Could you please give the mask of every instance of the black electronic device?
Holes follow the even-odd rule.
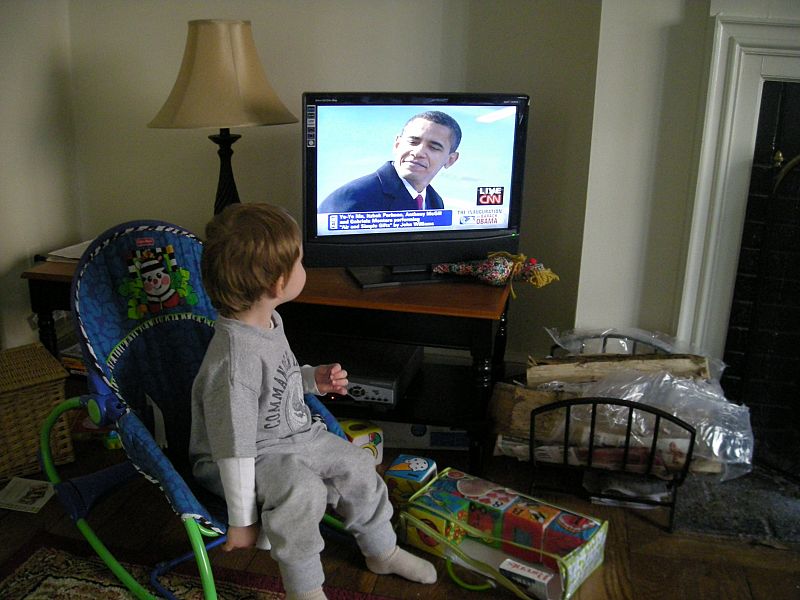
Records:
[[[369,405],[376,407],[393,408],[405,394],[410,383],[419,370],[423,360],[424,347],[404,344],[397,344],[351,339],[315,339],[309,343],[300,342],[293,345],[293,350],[298,360],[303,364],[315,365],[328,363],[334,360],[342,365],[348,372],[349,383],[347,396],[336,398],[335,402],[351,404]]]
[[[388,93],[340,92],[303,94],[304,186],[303,231],[306,265],[314,267],[345,267],[364,287],[437,280],[431,272],[432,264],[481,259],[494,251],[518,252],[529,106],[529,96],[521,94],[459,93]],[[419,114],[432,111],[442,113],[455,120],[461,133],[460,142],[452,153],[455,135],[450,137],[449,157],[426,188],[426,206],[409,208],[400,202],[389,203],[388,198],[399,199],[403,193],[389,190],[390,178],[412,180],[401,172],[405,163],[412,169],[429,167],[433,159],[413,156],[407,164],[398,156],[407,144],[421,144],[422,135],[405,128]],[[364,182],[382,167],[397,165],[393,176],[390,170],[379,173],[381,191],[376,192],[376,184],[354,191],[354,179]],[[430,207],[438,196],[441,208]],[[346,201],[341,188],[349,185]]]

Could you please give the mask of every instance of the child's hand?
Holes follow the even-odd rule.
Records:
[[[321,394],[332,393],[343,395],[347,393],[347,388],[348,382],[347,375],[347,371],[343,370],[340,364],[336,363],[334,364],[318,366],[315,370],[315,381]]]
[[[260,530],[259,522],[245,527],[241,527],[229,526],[227,532],[227,541],[222,545],[222,549],[227,552],[235,549],[252,547],[256,544]]]

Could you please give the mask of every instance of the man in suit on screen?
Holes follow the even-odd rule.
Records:
[[[320,213],[423,210],[444,208],[442,197],[429,184],[442,168],[447,169],[455,163],[459,156],[457,149],[461,140],[461,130],[458,124],[451,116],[439,111],[428,111],[416,115],[407,121],[401,133],[395,139],[393,147],[394,160],[387,162],[373,173],[354,180],[332,192],[322,203],[319,208]]]

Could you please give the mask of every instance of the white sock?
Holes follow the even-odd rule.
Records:
[[[365,557],[368,569],[377,574],[396,574],[412,581],[429,584],[435,583],[437,579],[436,570],[432,563],[407,552],[396,545],[390,553],[382,557]]]
[[[328,600],[321,586],[313,590],[307,592],[299,593],[295,593],[287,591],[285,598],[285,600]]]

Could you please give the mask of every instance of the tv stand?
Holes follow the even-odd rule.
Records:
[[[362,288],[392,287],[409,284],[437,283],[454,280],[451,275],[434,273],[429,265],[406,267],[408,266],[391,267],[382,266],[376,267],[349,267],[345,270],[356,282]]]
[[[480,475],[483,444],[488,442],[489,427],[488,406],[494,382],[503,376],[509,288],[491,286],[463,278],[457,283],[444,282],[439,285],[399,286],[361,289],[343,269],[308,269],[306,287],[296,300],[279,307],[289,340],[309,340],[324,349],[327,362],[338,362],[336,339],[360,340],[468,350],[471,358],[466,364],[441,364],[426,362],[408,386],[408,391],[391,410],[333,406],[336,416],[451,427],[468,431],[470,441],[470,471]],[[21,276],[28,280],[32,310],[39,316],[40,339],[52,354],[58,355],[53,316],[53,310],[69,310],[69,290],[76,265],[71,263],[42,262],[25,271]],[[326,345],[321,338],[334,340]]]
[[[469,351],[469,356],[458,356],[459,361],[426,360],[404,394],[390,410],[383,406],[337,405],[334,396],[328,406],[336,416],[448,427],[467,431],[470,439],[470,470],[477,474],[481,471],[482,449],[489,441],[488,407],[494,382],[503,376],[507,323],[508,288],[491,286],[465,278],[436,285],[405,285],[362,289],[344,269],[308,268],[305,289],[295,300],[279,307],[288,339],[312,341],[318,345],[315,354],[325,351],[325,362],[338,362],[337,342],[350,349],[354,341],[363,340],[388,344],[404,344]]]

